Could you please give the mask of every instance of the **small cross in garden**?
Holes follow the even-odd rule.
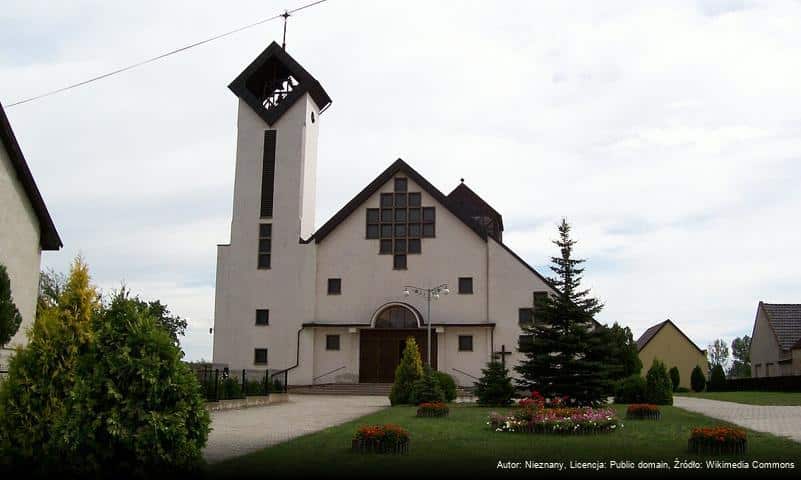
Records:
[[[513,353],[510,351],[506,351],[505,346],[506,345],[502,345],[501,351],[494,354],[496,358],[499,357],[502,364],[505,368],[506,357],[507,355],[511,355]]]

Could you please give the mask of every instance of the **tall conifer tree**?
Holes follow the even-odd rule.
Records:
[[[594,317],[603,307],[599,300],[589,296],[589,290],[580,288],[583,259],[574,259],[572,255],[576,241],[570,238],[570,225],[563,219],[558,228],[559,236],[553,243],[559,247],[561,256],[552,258],[551,269],[556,277],[549,279],[556,292],[537,302],[533,322],[523,327],[524,332],[520,339],[519,350],[526,356],[515,369],[522,378],[518,383],[521,388],[538,391],[546,396],[568,397],[571,402],[582,405],[594,405],[602,402],[611,389],[610,369],[607,363],[610,357],[610,345],[605,340],[605,328],[595,322]]]

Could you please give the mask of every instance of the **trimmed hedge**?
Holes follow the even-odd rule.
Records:
[[[632,404],[643,403],[645,400],[646,383],[644,378],[638,374],[634,374],[619,381],[615,393],[614,402],[620,404]]]
[[[801,392],[801,376],[778,376],[774,377],[744,378],[730,379],[726,379],[723,390],[728,391],[772,391],[795,392]]]

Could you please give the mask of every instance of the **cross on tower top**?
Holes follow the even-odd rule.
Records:
[[[282,49],[286,50],[286,33],[287,23],[288,19],[290,16],[289,12],[286,9],[285,12],[280,16],[283,17],[284,22],[283,27],[283,32]]]

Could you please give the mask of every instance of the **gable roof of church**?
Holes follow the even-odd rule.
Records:
[[[765,317],[773,332],[779,345],[782,350],[791,350],[795,348],[801,348],[801,304],[771,304],[760,302],[759,306],[765,314]]]
[[[697,350],[702,354],[706,356],[706,352],[698,347],[691,339],[669,319],[668,319],[647,329],[636,342],[637,343],[638,351],[641,351],[667,324],[672,325],[679,333],[683,337]]]
[[[459,209],[449,197],[445,195],[407,163],[399,158],[380,174],[350,201],[337,212],[311,236],[306,240],[302,240],[306,243],[313,241],[319,243],[341,223],[353,213],[384,185],[392,179],[397,173],[402,172],[406,175],[467,226],[472,231],[486,242],[488,238],[487,230],[483,228],[463,211]],[[519,256],[510,248],[498,239],[493,239],[519,262],[539,278],[547,285],[556,290],[549,280],[543,276]],[[494,212],[492,208],[476,195],[476,197]]]
[[[5,148],[13,168],[39,221],[40,233],[40,247],[44,250],[59,250],[62,246],[61,240],[32,175],[1,103],[0,106],[0,140]]]
[[[321,113],[333,102],[318,81],[295,60],[279,45],[273,41],[258,57],[239,74],[229,86],[230,90],[249,105],[261,118],[271,126],[298,100],[306,93],[310,95],[317,105]],[[298,85],[272,108],[267,109],[255,92],[251,88],[261,86],[272,77],[277,78],[283,78],[290,75],[297,80]]]

